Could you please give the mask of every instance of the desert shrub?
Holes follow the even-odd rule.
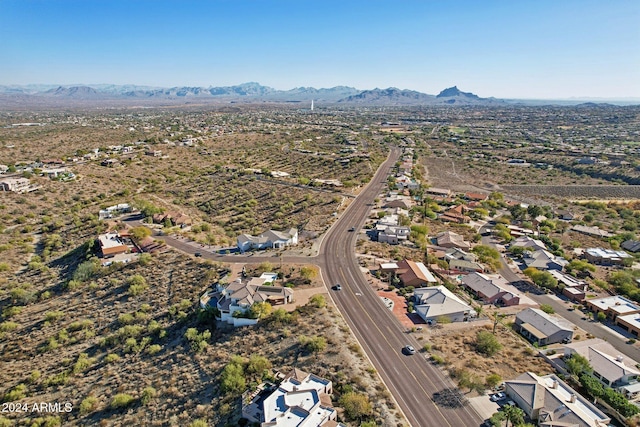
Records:
[[[124,408],[130,405],[135,401],[134,397],[128,394],[123,393],[119,393],[114,396],[111,402],[110,406],[113,410],[114,409]]]
[[[55,311],[47,312],[45,315],[45,321],[50,322],[55,322],[61,319],[65,316],[65,313],[61,311],[57,310]]]
[[[79,408],[80,412],[80,414],[84,415],[92,412],[96,410],[98,403],[98,399],[93,396],[89,396],[82,400],[82,401]]]
[[[189,427],[207,427],[209,426],[208,422],[204,419],[195,419],[190,425],[189,423]]]
[[[107,363],[111,363],[119,361],[121,358],[118,354],[112,353],[110,353],[105,356],[104,361]]]
[[[203,331],[202,333],[198,333],[197,328],[189,328],[186,332],[184,336],[189,341],[192,351],[196,352],[200,352],[204,350],[208,345],[208,341],[211,336],[211,332],[207,330]]]
[[[311,297],[309,301],[309,304],[314,307],[318,308],[322,308],[326,306],[326,301],[324,296],[320,294],[316,294]]]
[[[373,411],[372,405],[367,395],[353,392],[349,392],[341,396],[339,400],[340,406],[343,408],[348,419],[355,420],[360,420],[371,415]]]
[[[325,338],[320,336],[308,337],[303,335],[299,337],[299,342],[307,353],[313,353],[317,354],[325,350],[327,345]]]
[[[0,324],[0,333],[3,333],[12,331],[18,328],[19,324],[15,322],[10,321],[6,321],[1,323]]]
[[[73,367],[72,372],[75,374],[82,372],[88,369],[94,363],[94,359],[93,358],[89,358],[87,353],[81,353]]]
[[[143,389],[140,400],[143,405],[147,405],[157,394],[157,392],[154,387],[148,386]]]
[[[23,399],[27,396],[27,392],[28,390],[26,384],[18,384],[12,389],[4,395],[3,402],[10,402]]]
[[[141,294],[146,290],[148,286],[146,280],[143,276],[139,275],[134,275],[128,279],[127,283],[129,284],[128,294],[131,296],[137,296]]]
[[[161,345],[155,344],[148,347],[147,346],[146,352],[150,355],[154,355],[161,351],[162,349]]]
[[[494,356],[497,352],[501,350],[502,346],[497,339],[491,332],[487,331],[479,331],[476,338],[476,350],[481,353],[489,357]]]
[[[244,373],[244,367],[242,361],[237,358],[232,358],[231,362],[225,366],[220,377],[221,385],[221,389],[223,393],[232,394],[240,394],[246,387],[246,381]]]

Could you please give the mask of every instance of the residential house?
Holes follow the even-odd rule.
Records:
[[[384,204],[383,208],[401,208],[407,210],[413,205],[410,198],[406,196],[396,195],[398,194],[392,194],[386,198]]]
[[[258,250],[270,248],[281,249],[290,246],[294,246],[298,244],[298,229],[293,228],[285,232],[273,230],[268,230],[257,236],[246,234],[239,235],[237,239],[237,245],[240,251],[244,252],[248,250]]]
[[[168,212],[164,213],[154,214],[152,218],[153,222],[157,224],[165,224],[169,222],[171,226],[179,226],[182,228],[192,225],[192,220],[188,215],[178,212]]]
[[[293,292],[292,288],[269,285],[273,283],[273,278],[272,274],[267,273],[258,278],[237,279],[229,284],[221,283],[216,284],[215,290],[204,294],[200,300],[201,307],[215,307],[220,312],[220,320],[236,326],[243,326],[257,323],[257,319],[250,319],[234,316],[234,313],[239,312],[243,314],[248,313],[254,303],[259,302],[267,302],[273,305],[279,305],[293,302]]]
[[[378,241],[382,243],[397,244],[407,241],[411,231],[409,227],[401,226],[388,226],[384,228],[384,230],[377,233],[378,237]]]
[[[484,268],[478,263],[474,261],[470,261],[463,259],[450,259],[449,262],[449,269],[463,273],[478,272],[480,273],[484,271]]]
[[[605,341],[600,339],[591,339],[569,344],[564,347],[564,356],[567,357],[577,354],[587,359],[593,371],[591,375],[600,381],[604,386],[612,388],[626,395],[631,398],[637,398],[639,390],[640,384],[638,380],[640,373],[635,367],[636,362],[622,356],[612,345]]]
[[[492,279],[481,273],[473,272],[462,278],[462,285],[478,298],[487,303],[505,306],[511,306],[520,304],[520,297],[508,290],[504,289],[501,285],[506,285],[506,281],[496,278]]]
[[[621,244],[621,247],[627,251],[635,253],[640,252],[640,241],[634,240],[627,240]]]
[[[616,317],[616,326],[618,326],[630,333],[637,338],[640,334],[640,313],[633,313],[631,314],[621,315]]]
[[[574,219],[574,215],[570,212],[568,211],[558,211],[557,213],[557,217],[561,220],[567,221],[571,221]]]
[[[329,380],[295,369],[284,378],[279,385],[263,384],[250,394],[245,393],[243,397],[242,416],[253,423],[258,423],[262,427],[344,427],[344,425],[335,421],[337,417],[337,411],[333,408],[331,400],[332,384]]]
[[[584,257],[590,262],[594,264],[601,265],[609,266],[618,265],[624,265],[625,260],[633,258],[630,255],[623,251],[618,251],[609,249],[597,248],[589,248],[584,251]]]
[[[525,413],[532,420],[542,427],[607,427],[611,419],[588,400],[581,396],[554,374],[543,376],[539,376],[531,372],[527,372],[510,381],[505,381],[505,394],[517,404]]]
[[[444,259],[448,261],[456,260],[476,261],[477,258],[475,254],[467,252],[458,248],[454,247],[448,249],[444,254]]]
[[[445,198],[450,196],[451,194],[451,190],[432,187],[426,190],[426,194],[430,196],[435,196]]]
[[[604,230],[602,230],[596,226],[592,227],[583,225],[576,225],[571,228],[571,231],[574,231],[595,237],[606,238],[612,237],[613,234]]]
[[[465,200],[478,202],[487,200],[488,199],[488,195],[480,193],[479,193],[467,192],[469,193],[464,193],[463,197]]]
[[[608,319],[615,322],[619,316],[623,316],[638,313],[640,313],[640,305],[637,304],[629,299],[618,295],[595,299],[590,299],[586,300],[587,307],[596,314],[601,312],[605,314]]]
[[[462,224],[470,222],[471,218],[464,214],[468,211],[464,205],[456,205],[458,206],[453,206],[437,216],[442,221]]]
[[[568,263],[563,257],[557,257],[551,253],[545,250],[537,250],[532,252],[526,251],[523,254],[523,261],[526,266],[535,268],[539,270],[562,270]]]
[[[131,212],[133,210],[131,206],[126,203],[111,206],[99,211],[99,219],[102,220],[109,219],[122,214]]]
[[[570,342],[573,338],[573,327],[568,323],[560,319],[554,318],[539,309],[529,308],[520,312],[516,315],[515,324],[516,330],[533,343],[542,346],[563,342]]]
[[[146,155],[154,157],[162,157],[162,151],[160,150],[147,150],[145,153]]]
[[[442,285],[438,286],[421,288],[415,289],[413,297],[415,310],[422,319],[429,324],[437,322],[439,318],[445,317],[454,322],[467,321],[476,316],[475,310],[461,299],[446,288]]]
[[[470,243],[466,242],[462,236],[454,232],[450,231],[446,231],[438,234],[435,238],[436,242],[439,247],[450,248],[456,248],[464,250],[469,250],[471,247]]]
[[[547,250],[546,245],[540,240],[532,238],[528,236],[520,236],[511,242],[510,247],[521,247],[532,251],[543,250]]]
[[[397,273],[403,286],[413,286],[414,288],[436,284],[437,280],[422,262],[416,262],[409,260],[402,260],[397,263],[398,267]]]
[[[19,193],[23,193],[28,192],[34,190],[30,183],[29,179],[20,177],[21,178],[5,178],[0,181],[0,191],[9,191]]]
[[[110,232],[98,236],[98,240],[101,256],[104,258],[108,258],[113,257],[119,254],[126,253],[131,250],[130,249],[118,232]]]
[[[570,300],[578,302],[583,302],[586,297],[586,294],[588,290],[588,286],[586,282],[558,270],[550,270],[549,272],[557,281],[565,287],[562,290],[563,295],[567,296]]]

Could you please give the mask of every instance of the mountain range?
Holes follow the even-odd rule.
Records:
[[[128,101],[160,103],[238,102],[253,103],[263,102],[310,103],[312,99],[317,105],[326,104],[391,106],[426,105],[487,105],[500,104],[506,102],[492,98],[481,98],[474,94],[460,91],[456,86],[444,90],[437,95],[431,95],[411,90],[403,90],[396,88],[361,90],[352,87],[340,86],[329,88],[298,87],[290,90],[279,90],[253,82],[232,86],[210,87],[191,87],[187,86],[167,88],[129,85],[48,85],[0,86],[0,99],[15,104],[60,104],[72,101],[87,103],[107,102],[111,104],[121,101]]]
[[[316,107],[331,104],[337,106],[459,106],[539,105],[576,105],[596,99],[580,99],[576,98],[560,100],[512,99],[482,98],[470,92],[463,92],[455,86],[443,90],[436,96],[412,90],[394,88],[362,90],[346,86],[339,86],[328,88],[299,87],[288,90],[279,90],[253,82],[249,82],[233,86],[203,87],[184,86],[167,88],[150,86],[105,84],[79,85],[49,85],[43,84],[21,85],[0,85],[0,108],[5,110],[14,108],[94,106],[103,107],[221,104],[246,103],[284,103],[299,104],[307,109],[313,99]],[[606,101],[618,105],[639,105],[640,100],[633,98],[610,100],[597,98],[597,105],[602,107]]]

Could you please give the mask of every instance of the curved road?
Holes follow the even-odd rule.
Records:
[[[456,387],[442,372],[438,367],[431,365],[422,352],[410,356],[402,354],[402,348],[409,343],[416,349],[423,347],[400,324],[390,311],[386,308],[361,271],[355,255],[356,233],[347,231],[352,227],[361,228],[370,210],[370,205],[386,185],[386,180],[401,153],[400,147],[393,147],[388,158],[380,167],[370,182],[333,225],[324,237],[317,257],[283,257],[283,261],[294,263],[314,263],[320,267],[323,280],[328,287],[340,282],[342,291],[330,291],[330,295],[382,379],[398,403],[409,423],[415,427],[448,427],[479,426],[482,420],[472,407],[458,397],[439,399],[438,394],[451,396],[446,392]],[[235,255],[219,256],[203,251],[202,257],[225,262],[250,262],[273,261],[274,256],[245,256]],[[177,239],[165,236],[158,236],[170,245],[191,254],[197,252],[198,248]]]

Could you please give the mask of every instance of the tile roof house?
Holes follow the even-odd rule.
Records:
[[[541,346],[555,343],[566,342],[570,342],[573,337],[573,327],[560,319],[553,318],[546,313],[538,309],[529,308],[517,313],[515,321],[515,329],[532,342]]]
[[[284,232],[273,230],[268,230],[257,236],[246,234],[239,235],[237,239],[237,245],[240,251],[243,252],[254,249],[265,249],[270,248],[281,249],[290,246],[298,245],[298,230],[294,228]]]
[[[409,260],[402,260],[397,263],[398,269],[396,272],[404,286],[420,287],[437,283],[437,280],[422,262],[416,262]]]
[[[242,416],[252,422],[257,423],[262,427],[345,427],[340,423],[336,422],[338,412],[333,408],[331,400],[332,386],[331,381],[302,371],[295,368],[292,373],[286,376],[279,385],[265,384],[260,385],[257,391],[250,395],[246,393],[243,397]]]
[[[612,345],[605,341],[600,339],[591,339],[566,345],[564,351],[565,357],[578,354],[586,358],[593,370],[592,375],[596,378],[604,385],[615,389],[629,396],[637,397],[638,393],[632,391],[638,387],[638,379],[640,372],[635,368],[636,362],[622,356]]]
[[[487,303],[508,306],[518,305],[520,302],[520,297],[505,289],[500,285],[506,285],[506,282],[498,279],[492,279],[481,273],[473,272],[462,278],[462,284],[476,296]]]
[[[531,372],[527,372],[510,381],[505,381],[505,392],[525,413],[528,417],[537,422],[538,427],[607,427],[611,419],[594,405],[575,391],[554,374],[541,377]]]
[[[441,317],[446,317],[455,322],[466,321],[476,316],[475,310],[461,299],[446,288],[440,284],[440,286],[421,288],[415,289],[413,297],[415,304],[414,308],[418,315],[429,324],[436,322]]]
[[[446,248],[457,248],[467,250],[471,248],[470,243],[466,242],[462,236],[454,232],[450,231],[446,231],[438,234],[435,238],[438,246]]]

